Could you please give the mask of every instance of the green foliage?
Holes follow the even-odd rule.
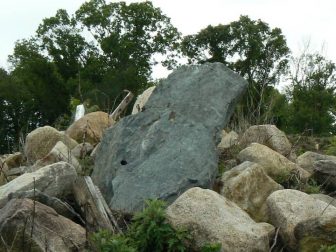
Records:
[[[17,42],[14,50],[14,54],[9,58],[15,68],[11,73],[12,77],[18,85],[24,87],[26,91],[24,95],[29,97],[31,109],[28,113],[33,116],[34,114],[33,123],[35,125],[40,125],[53,124],[56,119],[61,115],[65,113],[69,113],[68,101],[70,100],[70,97],[61,75],[57,71],[57,69],[54,63],[49,61],[39,50],[39,48],[35,40],[31,39],[32,40],[24,40]]]
[[[316,194],[321,193],[321,185],[317,184],[317,182],[313,179],[309,179],[308,182],[303,185],[302,191],[308,194]]]
[[[298,174],[285,170],[280,174],[273,179],[279,184],[281,184],[284,188],[289,189],[293,189],[302,191],[308,194],[314,194],[321,193],[321,187],[315,180],[310,178],[308,181],[302,181],[299,176]]]
[[[108,231],[102,230],[97,233],[93,234],[92,239],[93,244],[94,242],[94,247],[96,251],[103,252],[136,252],[136,249],[130,246],[130,241],[126,236],[120,235],[114,235]]]
[[[8,73],[1,68],[0,75],[0,86],[1,90],[0,99],[1,118],[0,125],[0,152],[11,152],[18,143],[19,138],[38,126],[55,125],[64,128],[65,119],[71,116],[77,101],[83,102],[89,100],[91,111],[101,110],[109,111],[123,99],[123,90],[128,89],[136,95],[147,86],[150,81],[151,67],[156,64],[155,57],[161,58],[164,65],[171,67],[174,63],[174,58],[177,51],[180,35],[167,16],[163,15],[160,9],[153,6],[151,2],[144,2],[127,4],[123,2],[107,3],[103,0],[91,0],[84,3],[77,11],[75,15],[70,15],[65,10],[59,9],[54,16],[46,18],[42,21],[33,37],[19,41],[15,45],[14,53],[9,58],[13,72]],[[92,37],[84,35],[90,33]]]
[[[226,168],[224,163],[223,162],[219,162],[218,167],[218,175],[219,177],[225,172]]]
[[[326,245],[321,247],[318,252],[336,252],[336,243],[335,245],[327,246]]]
[[[80,175],[85,176],[91,176],[92,173],[94,168],[94,160],[89,156],[85,156],[82,158],[78,159],[80,165],[82,169]]]
[[[288,186],[291,174],[290,171],[283,169],[282,172],[277,175],[277,176],[273,178],[277,183],[282,185],[286,188],[290,187]]]
[[[327,147],[325,151],[326,154],[328,155],[332,155],[336,156],[336,138],[335,136],[331,138],[331,142],[330,143]]]
[[[279,81],[280,76],[286,72],[289,53],[289,49],[286,44],[286,41],[280,29],[276,28],[271,29],[268,24],[259,20],[252,20],[246,16],[241,16],[239,20],[231,23],[227,25],[209,26],[198,33],[194,35],[187,36],[183,39],[182,46],[182,51],[189,59],[189,63],[218,62],[222,62],[245,78],[249,84],[248,91],[240,107],[245,117],[249,119],[250,123],[260,123],[262,115],[268,111],[270,102],[266,102],[266,96],[265,91],[269,86],[273,86]]]
[[[145,252],[149,251],[154,252],[176,252],[193,251],[191,247],[191,235],[185,230],[175,230],[166,220],[165,208],[166,206],[165,202],[158,200],[150,200],[146,202],[147,207],[143,211],[138,213],[134,216],[127,232],[122,235],[113,235],[106,231],[101,231],[92,235],[92,240],[94,247],[97,251],[108,252],[131,252],[135,251],[140,252]],[[220,251],[221,245],[208,243],[204,247],[200,248],[202,252],[216,252]]]
[[[294,60],[295,67],[291,74],[291,81],[292,83],[289,90],[290,101],[288,122],[289,126],[288,131],[292,133],[300,133],[309,130],[312,135],[328,135],[335,132],[334,118],[336,102],[335,92],[336,84],[336,68],[335,64],[327,60],[322,56],[318,54],[304,54]]]
[[[32,99],[32,95],[24,84],[20,82],[10,74],[3,70],[0,79],[0,153],[11,153],[20,150],[22,143],[23,137],[35,127],[37,120],[38,122],[37,114],[33,114],[36,110],[36,103]]]
[[[155,252],[164,251],[186,251],[184,240],[188,239],[188,235],[186,231],[180,230],[174,230],[168,222],[167,224],[165,213],[165,204],[163,201],[156,200],[152,201],[146,201],[147,207],[141,212],[136,214],[133,219],[133,222],[129,230],[129,237],[131,237],[135,244],[139,252],[151,251]]]
[[[201,252],[220,252],[221,250],[221,244],[219,243],[209,243],[205,245],[204,245],[201,250]]]

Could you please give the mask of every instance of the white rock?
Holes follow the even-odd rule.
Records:
[[[50,152],[57,142],[61,141],[71,149],[75,147],[78,143],[66,135],[49,126],[45,126],[36,129],[27,135],[24,150],[25,148],[25,154],[27,158],[27,161],[31,164],[35,163],[38,160],[46,156]]]
[[[307,194],[296,190],[286,189],[273,192],[268,198],[266,202],[268,208],[269,216],[269,220],[271,224],[275,226],[281,228],[279,232],[282,238],[287,245],[292,249],[298,251],[299,242],[294,235],[294,231],[297,225],[306,221],[310,219],[321,217],[322,215],[325,216],[336,217],[336,208],[332,206],[327,207],[328,204],[314,198]]]
[[[195,242],[195,249],[200,249],[205,243],[221,243],[222,247],[221,251],[269,251],[269,236],[275,230],[270,224],[264,223],[257,223],[252,220],[247,213],[242,210],[234,203],[221,196],[215,192],[210,190],[195,187],[188,190],[184,193],[172,204],[167,209],[167,216],[171,224],[175,227],[188,229],[192,236]]]
[[[7,200],[7,197],[10,193],[21,192],[34,189],[34,178],[35,180],[35,188],[42,192],[55,197],[62,199],[66,198],[72,191],[73,182],[77,176],[76,170],[73,166],[68,163],[64,162],[59,162],[44,167],[34,172],[30,173],[26,173],[18,177],[6,184],[0,187],[0,201]]]
[[[334,206],[335,208],[336,206],[336,199],[330,196],[323,194],[310,194],[310,196],[314,197],[314,198],[322,201],[328,204],[330,204]]]
[[[287,174],[294,172],[300,176],[301,180],[306,181],[311,175],[311,174],[292,162],[282,155],[266,146],[258,143],[252,143],[238,154],[238,158],[241,162],[248,161],[257,163],[263,167],[268,176],[272,177],[277,182],[281,176],[282,177]]]
[[[74,155],[72,155],[71,151],[63,142],[59,141],[49,153],[49,154],[42,159],[38,160],[34,165],[34,169],[36,170],[42,167],[55,163],[62,161],[66,162],[74,166],[75,167],[77,172],[80,172],[81,170],[80,164]]]
[[[292,145],[291,145],[284,132],[280,131],[275,125],[254,125],[247,129],[244,133],[239,143],[244,147],[245,147],[254,142],[259,143],[265,145],[284,156],[288,156],[290,154]]]
[[[230,131],[229,133],[226,133],[224,129],[222,132],[221,142],[220,142],[217,147],[220,149],[227,149],[238,143],[238,138],[239,138],[238,134],[234,131]]]
[[[239,207],[245,211],[256,221],[267,221],[266,202],[267,197],[274,191],[283,189],[283,187],[278,184],[265,173],[262,167],[255,163],[247,161],[235,167],[223,174],[221,179],[223,186],[220,194],[226,198],[236,203]]]

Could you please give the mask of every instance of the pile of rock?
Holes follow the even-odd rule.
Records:
[[[86,115],[62,132],[48,126],[39,128],[27,135],[24,152],[0,156],[1,175],[0,180],[0,251],[24,251],[28,249],[35,251],[85,251],[87,233],[103,229],[118,232],[119,228],[111,212],[118,211],[127,214],[142,210],[145,200],[151,198],[162,199],[170,203],[166,211],[168,220],[174,227],[187,229],[195,242],[193,246],[196,252],[207,243],[221,243],[221,251],[318,251],[322,245],[336,244],[336,199],[325,194],[309,194],[299,191],[313,179],[330,192],[336,189],[336,157],[308,152],[296,158],[292,147],[285,134],[273,125],[254,125],[239,136],[235,131],[223,131],[237,102],[247,85],[244,80],[221,64],[217,63],[182,68],[172,74],[160,85],[147,91],[139,98],[134,107],[134,115],[126,117],[115,123],[106,113],[96,112]],[[87,159],[95,160],[92,177],[81,175],[88,171],[85,167]],[[218,168],[219,156],[231,152],[220,161],[225,167]]]

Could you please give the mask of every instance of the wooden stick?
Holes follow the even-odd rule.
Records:
[[[127,90],[123,90],[127,92],[129,92],[128,93],[124,99],[121,102],[115,110],[108,116],[115,121],[119,118],[122,113],[126,108],[133,98],[134,97],[133,93]]]

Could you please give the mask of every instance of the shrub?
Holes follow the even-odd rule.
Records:
[[[102,230],[97,233],[93,234],[92,239],[92,243],[93,241],[95,251],[104,252],[136,252],[135,248],[131,247],[129,239],[125,236],[121,235],[114,235],[108,231],[104,230]]]
[[[336,155],[336,137],[332,137],[331,140],[330,144],[327,147],[325,151],[326,154],[329,155]]]
[[[166,204],[162,201],[156,200],[146,201],[147,207],[144,211],[139,213],[134,216],[132,225],[130,227],[129,232],[129,236],[134,242],[136,248],[140,251],[146,252],[147,251],[186,251],[186,247],[184,243],[186,241],[190,238],[187,232],[183,230],[174,230],[171,226],[166,220],[165,209]]]
[[[146,202],[147,207],[143,211],[136,214],[133,219],[127,231],[123,234],[114,235],[107,231],[102,230],[92,235],[93,250],[101,252],[152,252],[178,252],[193,251],[191,248],[191,235],[185,230],[175,230],[167,221],[165,211],[166,203],[159,200],[150,200]],[[212,244],[208,243],[200,250],[203,252],[218,252],[221,248],[221,244]]]
[[[335,245],[327,246],[322,246],[319,250],[318,252],[336,252],[336,243]]]
[[[317,182],[313,179],[309,179],[308,181],[303,187],[302,191],[308,194],[314,194],[321,193],[321,186],[317,184]]]

